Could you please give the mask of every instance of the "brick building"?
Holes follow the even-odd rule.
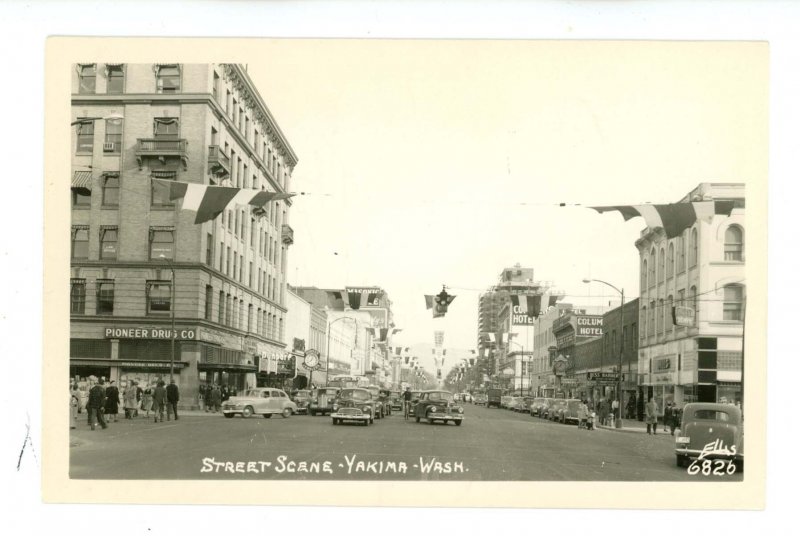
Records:
[[[288,191],[297,157],[243,67],[231,64],[95,64],[75,64],[72,76],[72,196],[70,350],[70,376],[80,379],[92,375],[116,379],[123,385],[133,378],[145,383],[169,376],[172,368],[186,405],[191,404],[200,383],[216,382],[240,389],[255,384],[258,369],[277,373],[284,350],[286,256],[294,234],[288,223],[291,200],[280,201],[253,212],[242,206],[232,207],[214,220],[196,226],[194,212],[179,210],[180,201],[172,201],[150,178],[210,185],[226,185],[277,192]],[[174,361],[170,334],[173,318],[175,324]]]

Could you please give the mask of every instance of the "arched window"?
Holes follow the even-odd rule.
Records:
[[[662,246],[659,251],[658,266],[658,283],[663,283],[665,275],[665,251]]]
[[[723,320],[738,321],[743,321],[744,303],[744,287],[740,285],[733,284],[724,286],[723,311]]]
[[[675,257],[674,253],[675,251],[674,244],[670,243],[668,250],[666,272],[667,279],[672,278],[674,273],[674,267]]]
[[[698,237],[697,230],[695,227],[691,232],[690,244],[689,249],[689,267],[695,267],[698,261],[697,257],[698,253]]]
[[[733,225],[728,227],[725,233],[724,254],[724,259],[727,261],[743,261],[743,233],[741,227]]]
[[[649,304],[648,332],[649,336],[655,335],[655,327],[656,321],[655,311],[656,307],[655,301],[651,301]]]
[[[690,293],[689,298],[690,302],[689,305],[694,309],[695,313],[695,325],[697,325],[699,321],[699,315],[697,295],[697,289],[695,285],[690,288]]]
[[[680,274],[684,272],[686,268],[686,248],[685,233],[676,238],[677,259],[676,260],[676,273]]]
[[[640,325],[644,326],[640,333],[642,339],[644,339],[647,333],[647,323],[648,315],[647,317],[648,310],[647,312],[647,307],[648,306],[644,305],[641,310]]]
[[[655,278],[656,270],[656,255],[654,246],[651,250],[649,258],[649,274],[648,272],[649,284],[651,286],[655,286],[656,282],[656,276]]]
[[[641,276],[641,281],[640,286],[641,290],[645,290],[647,287],[647,273],[648,267],[647,260],[645,257],[642,261]]]

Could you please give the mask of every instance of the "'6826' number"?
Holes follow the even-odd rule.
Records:
[[[696,475],[700,473],[706,476],[714,475],[717,476],[731,475],[735,473],[736,467],[733,461],[729,460],[721,460],[699,459],[693,461],[689,466],[687,471],[689,475]]]

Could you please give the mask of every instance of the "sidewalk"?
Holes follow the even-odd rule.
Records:
[[[638,433],[647,434],[647,426],[645,422],[632,419],[623,419],[623,428],[617,428],[613,426],[609,426],[597,425],[597,428],[607,430],[619,432]],[[668,427],[665,433],[663,423],[657,423],[657,435],[664,435],[672,438]]]

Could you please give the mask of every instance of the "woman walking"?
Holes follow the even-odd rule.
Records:
[[[75,429],[78,416],[78,411],[80,404],[80,392],[78,388],[77,384],[73,383],[70,386],[70,429]]]
[[[113,416],[113,421],[117,423],[117,415],[118,413],[120,400],[119,395],[119,391],[115,384],[115,380],[111,380],[110,384],[105,393],[106,398],[105,407],[105,413],[108,417],[106,422],[111,422],[110,418]]]
[[[131,381],[130,385],[128,387],[125,391],[124,395],[124,399],[125,419],[133,419],[137,406],[137,401],[136,397],[137,393],[137,385],[135,381]]]
[[[149,414],[152,407],[153,401],[153,388],[151,385],[147,385],[143,392],[142,397],[141,408],[145,413],[145,418],[149,418]]]

